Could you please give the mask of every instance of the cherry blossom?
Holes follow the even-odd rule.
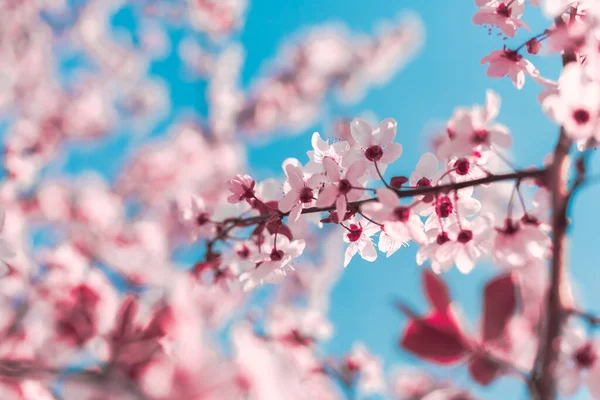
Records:
[[[508,148],[511,144],[511,138],[508,128],[501,124],[493,122],[499,113],[500,105],[500,97],[494,92],[489,89],[486,93],[486,103],[484,107],[476,105],[470,109],[461,107],[456,109],[452,117],[448,122],[447,127],[448,138],[439,146],[438,155],[443,158],[456,157],[455,167],[459,175],[466,175],[471,169],[468,160],[463,156],[471,156],[475,153],[495,147]]]
[[[365,260],[371,262],[375,261],[377,257],[377,253],[371,237],[380,230],[378,226],[372,223],[367,222],[363,227],[362,221],[351,220],[346,228],[347,232],[344,236],[344,241],[349,244],[345,252],[344,261],[344,267],[347,267],[351,259],[358,253]]]
[[[451,240],[448,233],[440,227],[433,226],[435,227],[426,231],[428,239],[426,243],[421,246],[418,251],[416,257],[416,261],[418,265],[423,265],[430,258],[430,266],[433,272],[437,274],[448,271],[453,265],[453,259],[447,258],[442,259],[438,253],[438,248]]]
[[[482,8],[473,16],[473,23],[479,25],[497,25],[504,34],[510,37],[514,37],[517,29],[523,27],[529,30],[527,24],[520,20],[525,7],[525,0],[512,1],[484,0],[476,0],[476,4]]]
[[[279,203],[279,210],[285,213],[290,213],[290,220],[295,221],[298,219],[303,208],[306,205],[310,206],[315,202],[317,193],[318,186],[322,183],[323,178],[319,175],[313,175],[309,178],[305,178],[304,173],[302,168],[296,160],[289,160],[283,163],[288,183],[290,189]]]
[[[568,65],[564,70],[559,81],[559,89],[558,94],[545,98],[546,107],[552,110],[551,114],[557,123],[564,125],[565,129],[569,136],[576,140],[586,140],[597,135],[597,126],[598,114],[600,106],[600,88],[597,82],[591,82],[584,74],[582,68],[576,65]]]
[[[202,237],[206,237],[211,235],[215,228],[213,223],[211,220],[211,215],[202,198],[196,197],[192,197],[189,207],[185,208],[181,216],[182,219],[189,233],[190,240],[195,241]]]
[[[340,173],[338,164],[328,157],[322,161],[326,172],[326,177],[331,184],[324,186],[323,190],[319,193],[319,197],[316,204],[319,207],[336,205],[336,209],[338,221],[343,221],[346,214],[348,202],[359,200],[363,196],[364,192],[363,186],[359,180],[366,171],[366,162],[362,159],[351,164],[343,176]]]
[[[385,253],[387,258],[391,256],[402,247],[409,247],[410,236],[402,237],[396,235],[393,237],[386,232],[384,226],[381,229],[377,246],[379,250]]]
[[[491,233],[491,219],[487,216],[480,216],[472,221],[463,220],[452,225],[448,228],[448,239],[437,250],[435,254],[441,263],[444,263],[453,260],[459,271],[465,274],[471,272],[475,265],[475,262],[488,251]]]
[[[291,241],[284,235],[277,234],[266,240],[266,247],[273,245],[268,252],[257,254],[255,260],[256,268],[240,275],[240,279],[243,285],[244,290],[247,291],[264,282],[275,284],[280,283],[286,275],[289,270],[293,270],[290,262],[300,256],[303,252],[306,244],[304,240],[297,240]]]
[[[481,64],[489,64],[486,75],[492,78],[499,78],[509,75],[516,89],[521,89],[525,82],[525,75],[534,76],[538,76],[539,73],[532,63],[527,60],[515,50],[504,48],[505,49],[492,51],[492,52],[481,60]]]
[[[306,152],[310,160],[306,166],[306,170],[311,173],[318,173],[323,172],[323,163],[324,159],[329,158],[341,166],[345,156],[350,149],[349,143],[345,141],[340,141],[329,144],[329,140],[323,140],[318,132],[314,132],[311,141],[313,148],[313,150]]]
[[[534,216],[525,215],[519,222],[509,218],[505,219],[503,227],[496,227],[493,251],[494,257],[502,264],[517,267],[526,265],[529,260],[538,258],[542,259],[546,258],[550,250],[550,239],[547,235],[541,228],[541,224]]]
[[[596,398],[600,397],[600,382],[599,384],[600,365],[597,361],[598,357],[598,345],[597,341],[586,337],[585,333],[581,329],[573,327],[569,327],[564,334],[560,343],[560,356],[558,365],[555,372],[556,379],[558,380],[558,387],[562,395],[568,396],[574,394],[582,384],[586,384],[593,397]]]
[[[423,223],[417,214],[412,211],[410,206],[400,205],[397,195],[391,190],[387,188],[380,188],[376,190],[378,202],[366,203],[361,209],[365,214],[383,224],[386,233],[396,240],[404,240],[408,237],[418,243],[425,243],[426,237],[423,228]]]
[[[396,160],[402,153],[402,147],[400,144],[393,142],[396,135],[397,127],[397,122],[390,118],[383,120],[374,130],[368,122],[357,118],[351,122],[350,127],[352,136],[356,143],[353,156],[356,159],[364,159],[373,164],[368,167],[369,175],[376,180],[380,173],[383,174],[387,165]]]
[[[371,395],[385,392],[386,385],[383,375],[382,362],[370,353],[364,344],[360,343],[355,343],[350,354],[346,358],[347,367],[351,370],[357,372],[359,376],[357,385],[359,393],[366,395]]]
[[[228,202],[233,203],[237,203],[244,200],[251,200],[254,196],[254,189],[256,182],[248,175],[238,175],[230,181],[228,185],[229,189],[232,193],[228,198]]]

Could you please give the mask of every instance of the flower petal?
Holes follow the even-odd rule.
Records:
[[[393,142],[393,143],[388,144],[384,151],[384,153],[379,162],[383,164],[390,164],[401,156],[402,152],[402,145],[398,143]]]
[[[397,127],[397,123],[395,119],[391,118],[387,118],[380,122],[378,127],[373,134],[375,143],[381,146],[385,146],[392,142],[396,135]]]
[[[362,146],[367,147],[371,145],[373,140],[372,133],[372,128],[369,123],[359,118],[355,118],[350,125],[351,134],[354,140]]]

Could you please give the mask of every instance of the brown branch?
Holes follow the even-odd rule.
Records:
[[[431,194],[447,193],[465,188],[479,186],[504,181],[521,181],[525,179],[544,179],[547,169],[529,169],[511,173],[494,175],[490,175],[486,177],[473,180],[436,186],[424,187],[408,190],[393,189],[399,198],[408,198]],[[260,222],[265,221],[278,215],[274,213],[237,220],[237,223],[241,226],[248,226]],[[324,207],[312,207],[303,209],[301,214],[309,214],[321,212],[333,211],[336,209],[335,205]],[[349,208],[358,208],[362,205],[369,202],[377,201],[377,197],[366,199],[347,203]],[[280,213],[281,216],[285,216],[290,213]]]
[[[515,181],[519,183],[526,179],[536,179],[546,182],[546,176],[549,171],[546,167],[542,169],[530,169],[503,174],[490,174],[486,177],[467,181],[442,185],[427,187],[421,187],[409,190],[389,188],[394,191],[399,198],[409,198],[418,196],[439,194],[451,192],[465,188],[479,186],[504,181]],[[264,223],[272,219],[280,219],[290,214],[277,211],[276,212],[245,218],[229,218],[220,222],[220,232],[214,237],[206,240],[206,262],[213,254],[215,244],[220,241],[224,241],[228,240],[230,231],[238,227],[247,227]],[[312,207],[303,209],[301,214],[311,214],[336,210],[335,204],[332,205],[325,207]],[[348,203],[348,209],[359,209],[361,205],[370,202],[377,201],[377,197],[365,199]]]
[[[600,317],[588,313],[578,309],[573,308],[566,310],[566,311],[569,315],[578,317],[582,319],[590,325],[595,326],[599,326],[600,324]]]
[[[559,139],[554,151],[552,166],[549,171],[548,182],[551,191],[552,217],[552,242],[553,254],[551,262],[550,283],[547,295],[545,313],[546,319],[543,323],[536,361],[532,374],[532,379],[529,385],[531,397],[535,399],[544,400],[555,399],[557,395],[556,382],[553,373],[558,357],[557,343],[560,337],[567,314],[566,309],[566,268],[565,253],[566,231],[568,226],[567,211],[569,196],[567,182],[569,169],[568,156],[573,141],[567,137],[564,127],[561,127]],[[573,51],[565,52],[562,57],[563,67],[577,60],[577,56]],[[564,25],[562,18],[558,16],[555,20],[556,26]]]

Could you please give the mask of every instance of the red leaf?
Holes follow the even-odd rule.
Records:
[[[394,187],[395,188],[400,188],[404,183],[408,182],[409,179],[407,177],[403,176],[394,176],[396,177],[392,177],[390,181],[390,186]]]
[[[278,220],[273,220],[267,224],[267,228],[269,232],[269,233],[274,234],[277,232],[279,234],[286,236],[290,241],[293,240],[293,235],[289,227],[283,224]]]
[[[478,383],[485,386],[489,385],[498,375],[500,371],[500,365],[490,359],[484,355],[479,355],[475,354],[471,359],[469,363],[469,371],[472,378]]]
[[[420,319],[414,319],[410,321],[401,340],[401,346],[408,351],[422,359],[439,364],[451,364],[460,361],[469,351],[459,327],[452,317],[447,314],[434,310],[432,313]]]
[[[491,281],[485,286],[484,293],[484,300],[482,321],[483,325],[483,341],[495,340],[503,335],[506,326],[514,312],[516,306],[515,287],[512,279],[510,275],[503,275]]]
[[[116,319],[115,326],[112,333],[113,340],[117,341],[126,338],[132,331],[132,324],[138,308],[136,300],[132,297],[127,297],[123,302],[117,314]]]
[[[428,270],[424,270],[423,275],[423,284],[426,295],[431,305],[436,309],[442,312],[446,312],[447,309],[451,302],[449,291],[444,281],[439,276]]]
[[[148,325],[144,331],[143,338],[147,340],[157,338],[161,338],[165,336],[174,320],[173,312],[170,306],[165,306],[161,308],[156,310],[151,320]]]

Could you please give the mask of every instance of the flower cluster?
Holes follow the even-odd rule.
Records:
[[[286,44],[269,70],[246,90],[238,83],[245,52],[230,36],[244,26],[247,0],[191,0],[187,2],[102,0],[79,2],[22,0],[0,3],[0,117],[3,149],[0,206],[0,399],[68,399],[230,400],[336,399],[378,396],[395,399],[475,399],[469,391],[429,375],[399,367],[387,377],[384,361],[359,340],[337,356],[324,355],[322,344],[336,336],[329,317],[329,297],[334,284],[353,260],[372,262],[414,248],[415,268],[422,268],[422,290],[430,306],[420,313],[403,301],[395,303],[405,323],[398,347],[425,361],[442,365],[465,365],[473,382],[486,387],[507,376],[525,381],[533,398],[554,399],[557,391],[569,396],[585,385],[593,397],[600,398],[599,344],[591,328],[584,334],[577,322],[600,327],[600,319],[579,309],[567,279],[565,249],[569,204],[576,190],[586,183],[588,150],[600,143],[600,3],[593,0],[475,0],[474,24],[496,29],[508,39],[530,30],[523,17],[536,6],[554,23],[518,46],[505,45],[482,58],[490,78],[508,77],[519,90],[528,76],[543,88],[537,102],[561,132],[554,152],[535,168],[516,169],[508,154],[513,142],[509,128],[499,122],[501,96],[488,89],[483,105],[457,107],[413,167],[399,175],[407,131],[394,118],[340,120],[330,138],[313,132],[304,160],[285,159],[280,176],[263,180],[245,162],[244,141],[283,128],[297,131],[313,123],[332,92],[343,100],[357,100],[367,88],[384,83],[421,48],[423,34],[420,20],[412,14],[368,37],[358,37],[332,27],[318,27]],[[206,84],[209,115],[180,118],[167,94],[177,90],[158,80],[154,73],[171,54]],[[453,298],[443,274],[454,268],[466,275],[486,263],[493,263],[499,272],[484,285],[478,323],[471,327]],[[123,159],[102,160],[105,175],[85,174],[73,179],[57,178],[56,170],[69,169],[72,158],[95,164],[94,154],[70,145],[83,141],[128,147]],[[556,82],[544,76],[528,58],[544,54],[561,54],[564,67]],[[115,20],[130,14],[140,18],[133,31],[113,35]],[[180,37],[178,52],[171,52],[173,31]]]

